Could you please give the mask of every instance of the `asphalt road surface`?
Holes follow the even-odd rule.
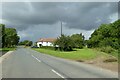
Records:
[[[109,70],[102,69],[94,66],[88,65],[90,64],[85,64],[78,62],[68,60],[59,58],[44,54],[37,52],[28,48],[24,48],[20,47],[18,49],[9,55],[9,57],[4,60],[2,64],[2,77],[5,78],[118,78],[118,77],[117,73],[109,71]]]

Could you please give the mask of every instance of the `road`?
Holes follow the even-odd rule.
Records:
[[[37,52],[28,48],[24,48],[20,47],[18,49],[9,55],[9,57],[4,60],[2,64],[2,77],[5,78],[118,78],[117,73],[109,71],[109,70],[102,69],[91,65],[78,62],[68,60],[59,58],[44,54]]]

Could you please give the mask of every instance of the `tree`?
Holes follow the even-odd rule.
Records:
[[[18,43],[20,38],[17,34],[17,32],[15,28],[5,28],[5,47],[13,47],[17,45]]]
[[[120,39],[118,39],[120,35],[120,20],[118,20],[114,22],[109,24],[104,24],[100,25],[100,27],[93,32],[91,36],[87,42],[88,47],[105,47],[110,46],[115,49],[119,49],[120,47],[120,40],[119,42]]]
[[[0,47],[4,47],[5,39],[5,25],[4,24],[0,24]]]
[[[74,44],[73,43],[73,47],[78,48],[83,48],[84,44],[85,46],[84,41],[84,35],[83,37],[82,33],[78,34],[73,34],[71,37],[72,40]]]
[[[19,41],[20,38],[17,34],[17,32],[15,28],[6,28],[4,24],[0,24],[0,42],[2,43],[1,46],[4,47],[13,47],[17,45]]]
[[[59,46],[59,50],[64,51],[69,51],[73,50],[73,42],[70,36],[61,35],[61,37],[58,37],[54,44],[54,45],[58,45]]]

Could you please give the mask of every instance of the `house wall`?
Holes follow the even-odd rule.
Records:
[[[54,45],[50,42],[37,42],[37,47],[40,47],[40,43],[42,46],[52,46]]]

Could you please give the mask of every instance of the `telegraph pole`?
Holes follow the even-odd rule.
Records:
[[[62,20],[61,22],[61,37],[62,35]]]

